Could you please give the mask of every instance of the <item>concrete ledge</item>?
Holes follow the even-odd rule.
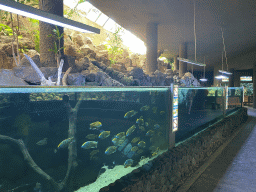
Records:
[[[130,184],[119,191],[133,192],[131,191],[152,192],[164,192],[177,191],[179,187],[183,185],[186,179],[187,179],[201,167],[206,161],[222,144],[226,142],[235,131],[246,121],[248,117],[246,108],[242,108],[237,111],[231,114],[224,119],[216,123],[204,130],[198,133],[192,137],[181,143],[177,146],[171,149],[157,158],[153,160],[153,168],[149,172],[141,174],[138,179],[138,174],[133,177],[132,172],[129,178],[137,181],[128,183]],[[114,182],[109,189],[109,191],[113,191],[115,186]],[[124,181],[120,181],[118,182],[124,183]]]

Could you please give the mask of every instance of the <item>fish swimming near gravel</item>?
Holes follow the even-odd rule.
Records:
[[[93,140],[97,138],[99,136],[95,134],[90,134],[85,137],[88,139]]]
[[[139,147],[144,148],[146,147],[146,143],[144,141],[140,141],[138,144]]]
[[[59,149],[60,148],[64,148],[68,147],[68,145],[74,140],[73,136],[72,138],[68,138],[64,140],[59,144],[57,148]]]
[[[136,120],[136,122],[139,126],[143,126],[144,124],[144,120],[142,115],[140,118]]]
[[[84,143],[83,143],[81,147],[81,148],[86,149],[97,148],[97,146],[98,142],[94,141],[88,141]]]
[[[110,136],[110,131],[104,131],[100,133],[99,136],[100,139],[104,139]]]
[[[42,146],[47,144],[47,139],[49,138],[45,138],[41,140],[36,143],[37,145]]]
[[[130,167],[133,163],[133,160],[131,159],[127,159],[124,164],[124,168]]]
[[[126,133],[126,136],[128,136],[132,134],[132,133],[136,128],[136,126],[134,125],[128,129]]]
[[[98,121],[94,122],[90,124],[90,129],[93,130],[98,130],[102,125],[102,123]]]
[[[107,148],[105,152],[106,155],[109,155],[115,153],[117,148],[116,146],[111,146]]]
[[[155,124],[154,127],[154,129],[159,129],[160,127],[160,125],[159,124]]]
[[[124,118],[130,118],[137,114],[137,113],[139,113],[134,110],[130,110],[132,111],[128,111],[124,116]]]
[[[153,130],[149,130],[146,134],[146,136],[153,136],[155,132]]]
[[[149,110],[150,107],[147,105],[146,105],[142,107],[141,106],[140,111],[145,111]]]

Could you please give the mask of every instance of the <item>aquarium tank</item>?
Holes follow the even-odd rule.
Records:
[[[67,88],[59,87],[34,87],[21,88],[15,87],[0,88],[0,163],[1,167],[0,176],[0,191],[55,191],[97,191],[136,169],[143,166],[149,170],[151,166],[149,162],[167,150],[169,146],[169,133],[171,129],[170,121],[171,117],[170,110],[171,100],[169,87],[152,88],[148,87],[131,88],[105,87],[98,88],[92,87],[71,87]]]
[[[175,140],[176,144],[181,142],[213,124],[227,115],[242,107],[243,91],[243,87],[227,87],[228,93],[227,98],[225,95],[226,87],[179,87],[178,98],[178,130],[175,134]]]

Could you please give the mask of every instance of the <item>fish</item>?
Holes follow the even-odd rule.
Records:
[[[119,139],[117,143],[117,146],[121,146],[124,142],[126,140],[124,136],[123,138]]]
[[[90,160],[93,160],[98,161],[99,159],[99,157],[97,156],[94,156],[90,157]]]
[[[140,125],[139,126],[145,125],[144,124],[144,120],[142,115],[140,118],[136,120],[136,123]]]
[[[165,113],[165,111],[160,111],[160,115],[166,114]]]
[[[91,139],[92,140],[97,138],[99,136],[95,134],[90,134],[86,136],[87,139]]]
[[[47,139],[49,138],[45,138],[41,140],[36,143],[37,145],[42,146],[47,144]]]
[[[125,132],[121,132],[116,135],[115,134],[115,138],[120,138],[126,135]]]
[[[132,133],[136,128],[136,126],[134,125],[128,129],[126,133],[126,136],[128,136],[132,134]]]
[[[112,139],[112,143],[115,145],[117,145],[117,144],[119,140],[119,139],[115,137]]]
[[[157,149],[156,149],[152,152],[152,156],[153,156],[157,155],[160,149],[159,148],[158,146]]]
[[[111,146],[107,148],[105,152],[106,155],[109,155],[114,153],[115,152],[116,152],[117,147],[115,146]]]
[[[142,154],[140,153],[145,152],[141,149],[137,151],[137,154]]]
[[[157,111],[157,107],[153,107],[152,109],[153,113],[156,113]]]
[[[110,136],[110,131],[104,131],[100,133],[99,136],[100,139],[104,139]]]
[[[142,107],[141,106],[140,111],[145,111],[149,110],[150,107],[147,105],[146,105]]]
[[[98,150],[93,150],[90,154],[90,159],[92,159],[94,155],[95,155],[100,151]]]
[[[146,134],[146,136],[153,136],[155,132],[153,130],[149,130]]]
[[[132,139],[131,143],[133,144],[139,141],[140,139],[140,137],[134,137],[136,138]]]
[[[159,148],[157,147],[152,145],[152,146],[149,147],[149,150],[154,151],[155,151]]]
[[[132,117],[138,113],[139,112],[137,112],[133,110],[129,111],[124,115],[124,118],[128,118]]]
[[[144,148],[146,147],[146,143],[144,141],[140,141],[138,144],[139,147]]]
[[[81,147],[81,148],[86,149],[97,148],[97,146],[98,142],[96,141],[88,141],[84,143],[83,143]]]
[[[160,127],[160,125],[159,124],[155,124],[154,127],[154,129],[159,129]]]
[[[124,164],[124,168],[130,167],[133,163],[133,160],[131,159],[127,159]]]
[[[147,122],[145,122],[145,126],[148,127],[149,125],[149,123]]]
[[[134,152],[138,150],[139,148],[136,146],[135,146],[131,148],[131,151],[135,151]]]
[[[139,126],[139,128],[141,131],[145,131],[145,128],[143,126]]]
[[[73,136],[72,138],[69,138],[64,140],[59,144],[57,148],[65,148],[74,140]]]
[[[146,134],[146,136],[150,136],[150,137],[154,135],[155,131],[151,130],[149,130]]]
[[[94,122],[90,124],[90,129],[93,130],[98,130],[102,125],[102,123],[98,121]]]

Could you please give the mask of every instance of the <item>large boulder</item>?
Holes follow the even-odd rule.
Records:
[[[38,74],[36,72],[32,67],[26,67],[23,66],[19,67],[14,67],[13,69],[14,75],[30,83],[36,84],[40,84],[40,78]],[[47,80],[50,76],[54,76],[57,72],[57,68],[55,67],[41,67],[40,69],[41,71],[44,75]]]
[[[73,42],[80,46],[83,46],[84,44],[84,38],[82,34],[77,33],[77,34],[73,36]]]
[[[22,79],[15,76],[13,71],[9,69],[0,69],[0,85],[5,86],[25,86],[29,84],[27,83]]]
[[[68,85],[74,85],[78,86],[85,85],[85,78],[82,74],[78,73],[72,73],[74,74],[69,74],[67,78],[67,81]]]
[[[133,68],[128,74],[128,76],[133,76],[134,79],[143,79],[144,75],[144,73],[142,69],[137,67]]]
[[[20,65],[20,67],[25,66],[30,67],[31,65],[27,58],[24,56],[21,60],[19,67]],[[35,55],[32,57],[31,58],[38,67],[41,67],[40,58],[41,57],[37,54],[38,55]]]
[[[0,50],[0,68],[3,69],[11,69],[13,67],[11,63],[9,63],[9,60],[7,54],[2,50]]]

